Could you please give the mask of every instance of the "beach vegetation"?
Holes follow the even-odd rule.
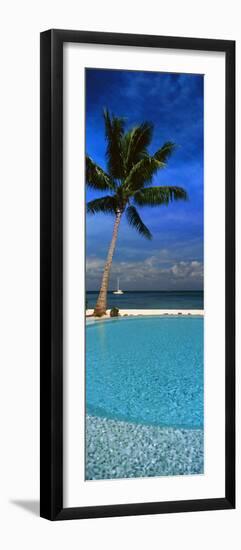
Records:
[[[110,311],[110,317],[118,317],[119,315],[119,309],[117,307],[113,307]]]

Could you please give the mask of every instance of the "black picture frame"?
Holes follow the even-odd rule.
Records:
[[[103,33],[65,30],[49,30],[41,34],[41,94],[41,282],[41,355],[40,394],[41,415],[40,438],[41,445],[40,456],[40,516],[51,520],[58,520],[148,514],[171,513],[194,511],[231,509],[235,507],[235,45],[234,41],[142,35]],[[63,46],[64,42],[191,50],[215,52],[225,52],[226,60],[226,127],[225,131],[226,163],[226,187],[225,198],[226,202],[225,269],[226,330],[225,403],[225,497],[206,499],[95,506],[68,508],[63,508],[63,355],[62,351],[63,335],[63,170],[62,166],[63,152]]]

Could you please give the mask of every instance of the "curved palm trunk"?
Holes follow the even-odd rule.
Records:
[[[100,291],[98,297],[94,311],[94,316],[101,316],[106,313],[107,303],[107,293],[108,289],[110,272],[112,263],[113,256],[115,249],[117,238],[119,226],[122,214],[122,212],[118,210],[115,220],[113,233],[112,238],[109,249],[108,254],[103,273]]]

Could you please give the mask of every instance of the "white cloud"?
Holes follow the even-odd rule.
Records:
[[[201,262],[195,261],[187,262],[181,261],[181,262],[174,264],[170,269],[170,270],[176,278],[192,278],[201,279],[203,276],[203,265]]]
[[[203,276],[203,263],[196,260],[188,261],[172,261],[168,260],[168,251],[162,250],[154,256],[151,256],[142,261],[114,261],[112,266],[111,275],[110,288],[115,285],[116,276],[121,276],[122,287],[131,290],[145,288],[149,290],[179,288],[202,288]],[[87,288],[98,288],[100,283],[104,265],[104,260],[95,257],[91,257],[86,260]]]

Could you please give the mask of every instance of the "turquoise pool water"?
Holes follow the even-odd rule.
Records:
[[[94,322],[86,327],[86,413],[101,417],[164,427],[203,428],[203,318],[199,317],[144,317],[136,318]]]

